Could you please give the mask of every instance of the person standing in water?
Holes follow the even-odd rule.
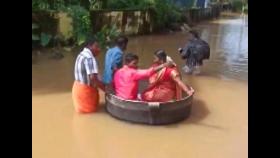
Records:
[[[192,30],[188,33],[190,33],[188,44],[183,48],[179,48],[178,50],[181,55],[182,59],[186,59],[186,66],[182,69],[188,74],[193,74],[191,73],[198,74],[200,73],[200,68],[203,64],[203,60],[208,59],[209,59],[210,55],[210,48],[208,43],[200,38],[198,32],[193,30]]]
[[[99,55],[100,51],[100,49],[98,45],[98,42],[94,39],[90,39],[86,44],[86,46],[78,56],[77,56],[74,69],[75,80],[73,85],[72,92],[72,96],[74,104],[75,110],[79,113],[91,113],[97,111],[98,106],[99,102],[99,95],[98,88],[102,89],[104,92],[105,88],[104,85],[98,78],[98,66],[95,57]]]
[[[114,72],[118,69],[122,67],[123,63],[123,53],[126,49],[128,41],[128,38],[124,36],[121,36],[117,38],[115,42],[116,43],[115,47],[109,49],[106,53],[104,66],[103,81],[106,85],[106,90],[107,92],[112,90],[112,80]]]

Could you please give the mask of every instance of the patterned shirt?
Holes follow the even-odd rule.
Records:
[[[90,80],[89,75],[92,74],[98,74],[98,68],[96,60],[92,53],[88,48],[84,48],[83,50],[77,57],[74,70],[75,80],[81,83],[88,85],[90,85]]]

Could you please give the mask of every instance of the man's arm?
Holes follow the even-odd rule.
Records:
[[[95,87],[96,86],[105,92],[105,86],[103,82],[98,79],[98,74],[94,73],[96,74],[91,74],[89,75],[91,83],[91,86]]]
[[[104,86],[103,82],[98,79],[98,69],[96,61],[93,59],[86,59],[85,62],[85,67],[87,75],[89,75],[90,81],[90,85],[94,87],[96,86],[100,88],[100,89],[104,91],[105,90],[105,86]]]
[[[138,69],[133,75],[133,80],[138,80],[145,79],[152,75],[154,73],[154,69],[152,68],[148,68],[150,69]]]
[[[188,58],[188,57],[190,53],[191,43],[187,44],[184,48],[179,48],[179,51],[182,59],[184,59]]]
[[[159,66],[147,69],[137,70],[135,74],[133,75],[133,79],[135,80],[139,80],[148,78],[149,77],[155,73],[161,70],[162,68],[173,65],[173,63],[171,62],[167,62],[163,64],[162,64]]]
[[[122,67],[123,61],[123,54],[119,52],[118,52],[115,57],[114,63],[112,64],[113,68],[113,70],[116,70]]]

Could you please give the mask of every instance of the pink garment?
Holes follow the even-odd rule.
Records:
[[[116,95],[124,99],[131,100],[136,100],[137,98],[138,86],[138,82],[139,80],[149,78],[152,74],[156,73],[155,72],[153,68],[143,70],[139,70],[135,68],[129,67],[126,65],[125,65],[120,69],[119,69],[115,72],[114,79],[114,83]]]

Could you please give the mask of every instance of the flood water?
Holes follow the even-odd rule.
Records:
[[[248,152],[248,58],[248,27],[239,16],[227,17],[216,20],[201,23],[196,27],[202,31],[202,38],[209,42],[211,46],[211,53],[210,60],[205,62],[201,76],[183,76],[184,82],[192,86],[196,91],[194,98],[192,113],[189,119],[173,125],[153,126],[134,124],[117,120],[108,115],[104,110],[104,96],[101,92],[101,107],[99,112],[86,115],[75,114],[71,96],[71,91],[73,80],[73,70],[75,58],[78,52],[65,53],[65,57],[61,60],[52,60],[42,55],[35,64],[32,65],[32,158],[144,158],[248,158]],[[152,53],[159,48],[165,49],[178,65],[182,67],[184,63],[177,54],[177,48],[184,45],[187,34],[182,32],[162,35],[151,35],[131,37],[129,43],[127,52],[136,52],[140,58],[139,66],[145,68],[152,63]],[[100,70],[102,73],[104,54],[98,57]]]

